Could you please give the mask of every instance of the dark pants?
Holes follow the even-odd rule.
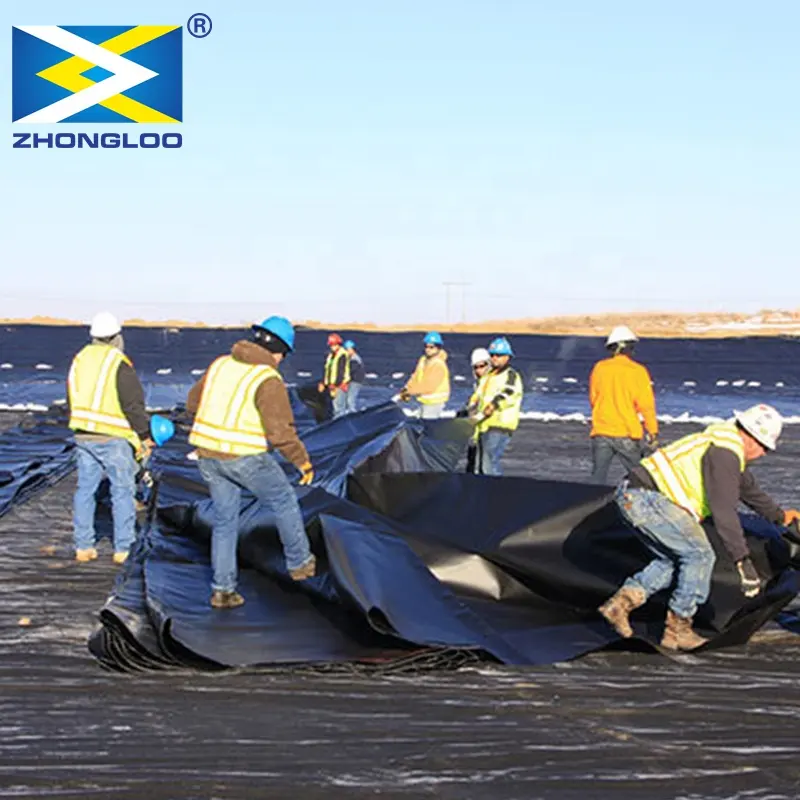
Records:
[[[592,457],[593,465],[591,479],[593,483],[606,484],[611,461],[615,455],[621,460],[627,473],[637,465],[644,455],[643,443],[641,439],[633,439],[626,437],[612,437],[596,436],[591,438],[592,446]]]

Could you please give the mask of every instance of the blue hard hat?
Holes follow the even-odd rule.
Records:
[[[259,324],[254,325],[253,328],[257,329],[259,328],[273,335],[285,343],[290,351],[294,350],[295,332],[293,325],[286,317],[272,315]]]
[[[443,344],[443,340],[441,336],[438,332],[433,331],[426,334],[424,338],[424,344],[429,345],[433,345],[441,347]]]
[[[346,349],[355,349],[355,342],[352,340],[348,339],[343,343],[343,347]]]
[[[490,355],[513,356],[514,353],[510,343],[506,337],[498,337],[491,342],[488,348]]]
[[[150,419],[150,427],[151,437],[157,446],[162,446],[174,436],[175,430],[173,422],[169,419],[157,414],[153,414]]]

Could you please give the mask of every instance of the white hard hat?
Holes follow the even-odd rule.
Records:
[[[116,317],[109,312],[103,311],[95,315],[91,321],[90,334],[93,338],[97,338],[102,339],[112,337],[121,332],[121,327]]]
[[[734,410],[734,417],[741,427],[766,448],[770,450],[776,450],[777,441],[782,431],[783,421],[777,410],[767,404],[759,404],[741,412]]]
[[[637,337],[630,328],[624,325],[620,325],[615,327],[611,332],[606,342],[606,347],[622,343],[639,341]]]
[[[471,356],[471,364],[474,368],[474,366],[480,363],[490,363],[490,355],[487,349],[483,348],[477,348],[472,351]]]

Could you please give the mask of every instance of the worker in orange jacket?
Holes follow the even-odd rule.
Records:
[[[627,326],[616,326],[605,343],[612,356],[596,363],[590,376],[589,393],[592,412],[592,482],[602,484],[606,483],[610,464],[615,455],[622,461],[626,471],[632,470],[649,449],[657,448],[658,425],[651,377],[646,367],[631,358],[637,337]]]

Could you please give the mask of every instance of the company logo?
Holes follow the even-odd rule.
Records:
[[[32,124],[73,123],[176,123],[182,122],[182,26],[13,26],[12,122]]]

